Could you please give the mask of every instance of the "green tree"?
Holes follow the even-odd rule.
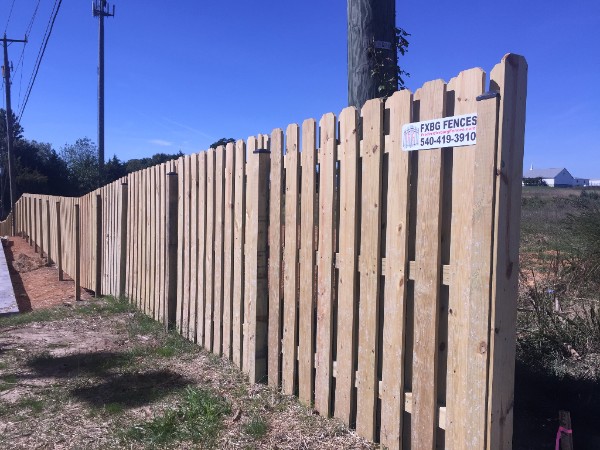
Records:
[[[116,155],[112,155],[114,156],[106,162],[104,169],[105,182],[108,183],[115,181],[124,176],[127,175],[126,165],[122,162],[119,159]]]
[[[157,165],[183,156],[183,154],[180,150],[177,154],[172,154],[158,153],[149,158],[132,159],[128,160],[125,164],[126,172],[129,173],[133,172]]]
[[[66,164],[71,182],[73,187],[73,192],[69,195],[79,196],[87,193],[97,188],[98,184],[98,157],[96,144],[86,137],[77,139],[74,144],[67,144],[61,148],[60,155]]]
[[[217,141],[211,144],[210,147],[211,148],[215,149],[219,146],[225,146],[229,143],[235,142],[235,139],[231,138],[222,138]]]

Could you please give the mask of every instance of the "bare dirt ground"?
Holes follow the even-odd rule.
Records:
[[[233,364],[210,354],[172,333],[166,333],[159,325],[133,309],[127,303],[113,299],[92,299],[74,303],[72,282],[57,282],[57,268],[47,267],[18,240],[10,248],[12,260],[27,266],[15,269],[31,312],[0,319],[0,449],[186,448],[357,449],[377,447],[360,438],[338,421],[321,417],[292,397],[284,396],[264,385],[251,385]]]
[[[26,312],[36,309],[41,309],[56,306],[75,301],[75,286],[73,280],[65,274],[63,281],[59,281],[57,268],[54,264],[48,265],[47,254],[41,255],[21,237],[11,237],[5,249],[7,262],[16,297],[20,312]],[[90,299],[92,295],[82,288],[81,297],[83,301]]]

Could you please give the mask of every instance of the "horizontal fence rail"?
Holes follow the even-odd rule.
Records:
[[[482,69],[466,70],[448,82],[430,81],[414,93],[403,89],[387,99],[368,100],[360,112],[353,107],[296,125],[194,154],[134,173],[79,198],[24,194],[16,204],[17,231],[69,275],[80,272],[80,285],[101,295],[126,296],[144,312],[215,354],[231,359],[255,382],[267,382],[327,416],[336,416],[363,436],[393,449],[511,448],[520,201],[524,134],[527,64],[521,56],[508,55],[491,71],[488,89]],[[477,144],[407,152],[402,150],[402,126],[412,122],[477,113]],[[8,234],[10,219],[0,224],[0,234]]]

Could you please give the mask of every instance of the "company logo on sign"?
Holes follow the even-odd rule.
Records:
[[[420,131],[417,126],[411,124],[406,127],[403,132],[403,147],[405,150],[409,150],[419,145],[419,141]]]

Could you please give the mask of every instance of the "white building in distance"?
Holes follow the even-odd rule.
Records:
[[[531,168],[523,173],[523,178],[534,179],[540,178],[547,186],[554,187],[571,187],[575,186],[580,187],[585,187],[590,185],[590,179],[573,177],[566,168],[557,168],[535,169]]]

